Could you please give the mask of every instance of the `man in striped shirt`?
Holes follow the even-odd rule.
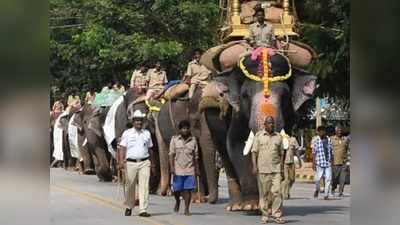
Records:
[[[313,168],[315,171],[315,177],[316,189],[314,195],[317,199],[320,188],[320,181],[324,175],[325,178],[325,188],[324,192],[325,196],[323,199],[328,200],[329,195],[331,187],[332,169],[331,167],[333,158],[332,149],[332,144],[330,138],[326,134],[326,128],[323,126],[318,126],[317,131],[318,135],[313,142],[312,148],[313,158]]]

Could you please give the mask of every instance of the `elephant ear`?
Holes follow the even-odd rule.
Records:
[[[241,85],[240,82],[241,78],[241,74],[239,70],[237,69],[231,71],[219,74],[215,79],[218,82],[222,83],[226,87],[228,91],[224,93],[224,98],[226,98],[231,106],[236,110],[240,109],[239,108],[240,90]]]
[[[292,88],[292,103],[294,111],[298,111],[303,104],[308,100],[312,99],[314,95],[316,87],[317,77],[305,71],[295,70],[292,79],[293,79]]]

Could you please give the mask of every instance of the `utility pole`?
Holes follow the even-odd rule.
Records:
[[[316,107],[316,117],[315,115],[316,123],[316,128],[322,125],[321,109],[321,101],[319,97],[316,97],[316,103],[315,101]]]

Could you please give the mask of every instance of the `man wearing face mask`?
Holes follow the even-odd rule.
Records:
[[[153,145],[150,133],[148,130],[142,128],[143,120],[145,116],[140,110],[136,110],[133,115],[132,121],[133,123],[133,127],[125,131],[122,135],[119,145],[120,150],[119,153],[119,161],[121,164],[118,166],[125,169],[127,186],[126,190],[127,202],[128,206],[125,211],[125,216],[131,216],[132,210],[135,206],[136,186],[138,180],[139,202],[139,216],[144,217],[148,217],[151,215],[147,212],[149,196],[149,187],[150,169],[149,150]]]
[[[203,52],[199,49],[195,49],[197,50],[194,50],[193,60],[188,64],[186,73],[184,77],[183,78],[184,81],[190,83],[190,86],[188,95],[189,99],[191,99],[197,86],[204,88],[208,83],[209,78],[211,73],[211,71],[207,69],[204,65],[200,64],[200,60],[202,53]]]

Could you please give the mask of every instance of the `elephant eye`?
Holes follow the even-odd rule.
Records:
[[[221,97],[225,96],[223,95],[225,94],[221,92],[219,95]]]

